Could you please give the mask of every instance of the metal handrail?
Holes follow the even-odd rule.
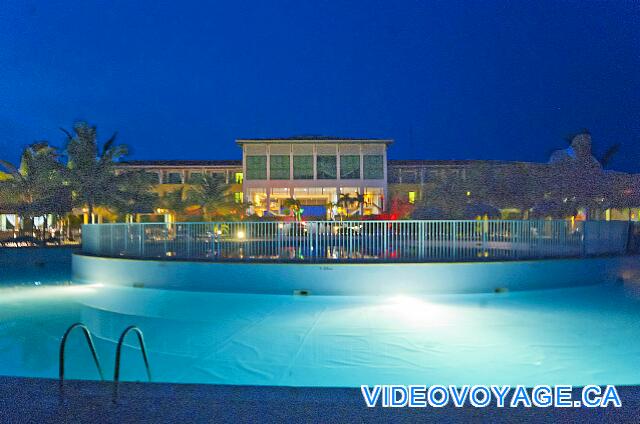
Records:
[[[119,339],[116,352],[116,356],[114,372],[114,403],[117,398],[119,385],[121,356],[122,348],[126,336],[130,331],[134,331],[136,334],[138,339],[146,370],[147,376],[150,383],[152,380],[143,334],[141,330],[136,325],[131,325],[124,330]]]
[[[59,380],[61,385],[64,381],[65,361],[64,362],[65,354],[65,348],[68,337],[71,332],[76,328],[81,328],[85,336],[87,342],[91,351],[92,355],[100,376],[100,380],[104,381],[104,376],[100,364],[97,352],[90,333],[89,329],[83,324],[78,322],[73,324],[67,329],[62,338],[60,346],[59,357]]]

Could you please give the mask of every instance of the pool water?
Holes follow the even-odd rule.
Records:
[[[331,296],[301,296],[201,293],[88,285],[68,285],[68,276],[48,278],[45,266],[39,286],[22,280],[17,284],[2,276],[0,284],[0,375],[43,377],[57,377],[59,339],[69,325],[80,320],[92,330],[105,375],[112,379],[116,343],[122,329],[135,323],[144,331],[154,381],[188,383],[347,387],[365,384],[545,384],[639,384],[637,361],[640,356],[640,282],[605,284],[578,288],[492,294],[377,297]],[[67,349],[67,378],[96,379],[97,375],[81,332],[71,335]],[[132,334],[123,353],[122,379],[145,381],[144,366]]]

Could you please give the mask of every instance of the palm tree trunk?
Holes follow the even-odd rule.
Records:
[[[46,231],[48,224],[48,216],[45,214],[43,217],[42,237],[43,242],[46,238]]]
[[[89,203],[88,208],[89,222],[90,224],[94,224],[93,204],[91,203]]]

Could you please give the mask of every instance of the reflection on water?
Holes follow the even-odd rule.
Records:
[[[440,382],[446,384],[637,384],[639,379],[635,367],[640,349],[640,279],[630,275],[627,283],[563,289],[493,294],[371,297],[339,296],[300,296],[202,293],[79,285],[69,285],[69,256],[52,249],[43,255],[44,265],[34,265],[18,257],[0,259],[0,374],[56,378],[58,369],[58,349],[61,336],[72,322],[85,322],[94,334],[97,348],[106,377],[113,375],[116,342],[122,330],[134,323],[144,331],[155,381],[239,384],[259,384],[325,386],[357,386],[361,384],[396,383],[400,384]],[[98,378],[83,336],[79,332],[70,337],[67,352],[67,378]],[[123,352],[122,379],[144,381],[146,377],[139,350],[132,336]],[[306,255],[305,250],[295,249],[290,255]]]
[[[341,386],[382,383],[508,384],[638,384],[635,361],[640,354],[640,307],[639,284],[628,283],[564,289],[494,294],[377,297],[321,296],[302,297],[275,295],[198,293],[111,287],[48,287],[18,288],[3,292],[0,311],[0,374],[55,377],[57,373],[57,350],[61,335],[72,322],[83,321],[92,330],[106,376],[112,376],[116,341],[123,329],[134,323],[144,331],[155,381],[212,383]],[[79,332],[69,338],[67,370],[69,378],[98,378],[85,342]],[[144,367],[133,336],[123,352],[123,379],[145,381]]]
[[[0,287],[21,285],[32,286],[37,285],[68,284],[71,280],[71,254],[78,249],[64,248],[0,248]]]

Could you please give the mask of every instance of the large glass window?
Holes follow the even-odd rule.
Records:
[[[234,175],[235,183],[238,184],[242,184],[243,182],[243,173],[241,172],[236,172]]]
[[[388,170],[388,182],[391,183],[399,183],[400,181],[400,169],[393,167],[389,167]]]
[[[288,188],[272,188],[271,190],[271,194],[272,196],[281,197],[286,197],[286,198],[290,197],[290,189]]]
[[[148,175],[149,181],[153,181],[154,184],[159,184],[160,182],[160,174],[157,172],[147,171],[146,174]]]
[[[266,156],[246,156],[246,178],[249,180],[266,180],[267,176],[266,160]]]
[[[336,155],[318,155],[316,163],[317,171],[317,179],[337,179],[337,172]]]
[[[183,183],[182,178],[182,174],[178,172],[171,172],[167,174],[167,177],[165,183],[170,184],[181,184]]]
[[[309,155],[305,155],[303,156],[293,156],[293,179],[313,179],[313,156]]]
[[[402,183],[410,184],[417,183],[419,180],[418,175],[418,170],[412,169],[404,169],[406,170],[402,170],[402,176],[401,174]]]
[[[204,177],[202,172],[191,172],[189,178],[189,183],[194,184],[198,184],[203,182]]]
[[[257,188],[255,189],[249,189],[248,194],[248,201],[252,202],[253,206],[258,207],[263,207],[266,202],[266,189]]]
[[[281,180],[290,178],[290,159],[289,155],[270,155],[270,180]]]
[[[360,155],[340,155],[340,179],[360,179]]]
[[[383,155],[365,155],[363,160],[364,170],[364,179],[384,179],[384,170]]]

